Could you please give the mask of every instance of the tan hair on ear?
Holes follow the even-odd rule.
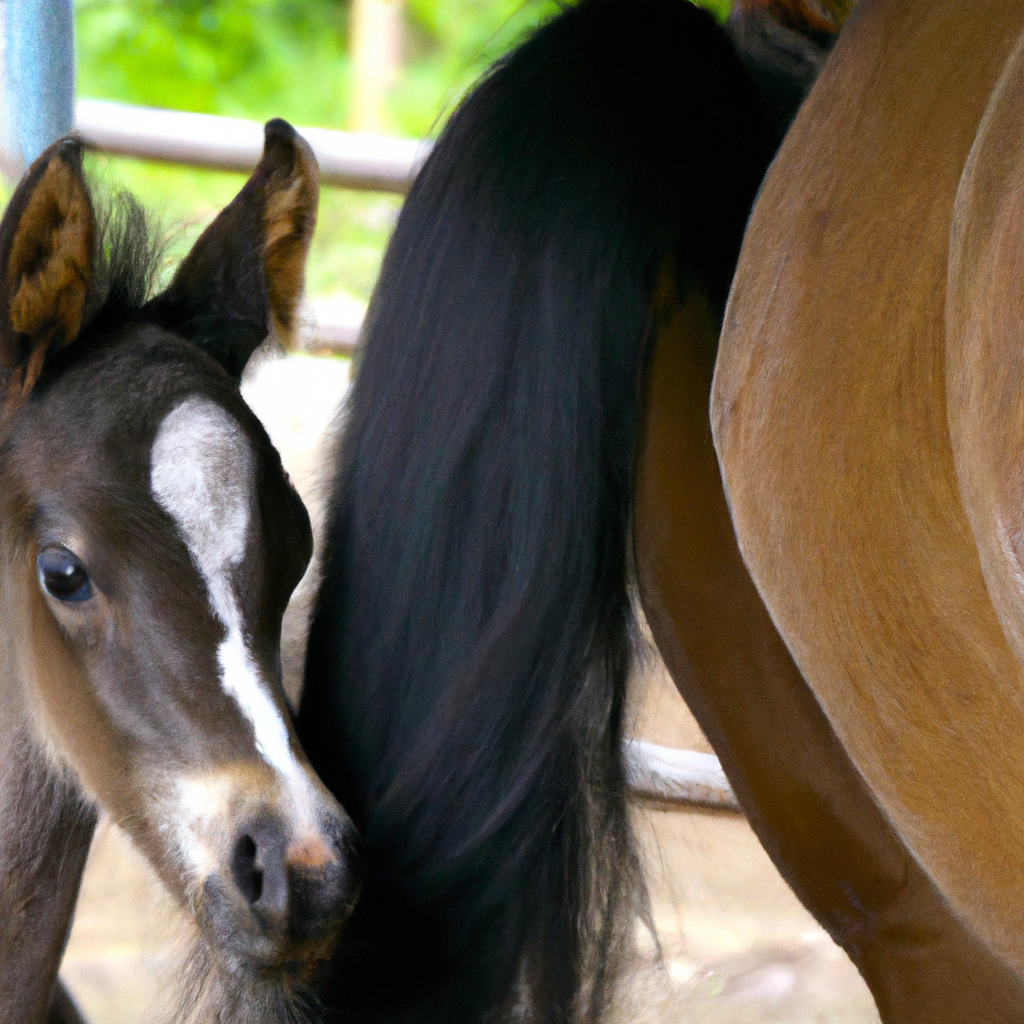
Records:
[[[319,199],[319,168],[311,149],[305,140],[282,122],[272,122],[267,125],[267,148],[286,144],[293,155],[289,169],[277,168],[268,183],[264,219],[264,262],[270,309],[274,329],[283,346],[291,349],[296,341],[297,310],[304,288],[306,258],[315,226]]]
[[[92,205],[77,163],[70,163],[60,151],[54,153],[27,197],[12,237],[7,265],[8,316],[10,331],[29,339],[29,348],[19,370],[8,379],[8,408],[17,405],[31,391],[41,373],[47,354],[72,342],[80,330],[90,278],[94,228]]]
[[[60,346],[73,340],[80,328],[88,285],[93,243],[93,220],[90,200],[80,177],[59,157],[51,161],[28,201],[13,241],[8,271],[8,287],[11,296],[9,314],[12,328],[19,333],[51,342],[56,331],[61,333]]]

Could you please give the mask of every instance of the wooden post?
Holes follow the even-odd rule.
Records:
[[[0,0],[0,170],[13,181],[54,140],[71,131],[73,124],[73,105],[75,84],[73,0]]]
[[[353,80],[351,127],[356,132],[382,133],[385,129],[385,103],[388,91],[397,79],[401,61],[403,0],[353,0],[350,31],[350,46]]]

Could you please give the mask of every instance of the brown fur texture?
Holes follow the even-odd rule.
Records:
[[[89,276],[93,229],[91,204],[82,179],[62,158],[50,162],[21,219],[18,232],[13,241],[8,268],[8,284],[11,294],[9,313],[13,329],[22,334],[37,336],[51,329],[59,329],[64,343],[76,336],[80,326]]]
[[[264,213],[264,259],[268,284],[271,313],[278,340],[287,348],[294,347],[297,337],[297,312],[303,292],[306,260],[316,221],[319,193],[319,169],[311,150],[300,136],[296,136],[288,159],[283,156],[268,185],[268,196]]]
[[[48,1019],[57,969],[66,943],[85,859],[95,820],[95,811],[82,800],[71,778],[40,763],[25,721],[18,724],[9,709],[0,723],[0,739],[5,747],[0,773],[0,811],[3,822],[0,838],[0,954],[0,1021],[4,1024],[39,1024]]]
[[[305,261],[317,217],[319,171],[309,145],[285,121],[273,120],[266,125],[264,156],[237,198],[217,216],[180,266],[168,290],[151,304],[149,312],[159,322],[174,322],[183,335],[208,346],[216,343],[210,323],[201,310],[212,300],[233,313],[233,325],[229,334],[233,358],[219,358],[236,377],[255,348],[274,330],[282,344],[290,348],[296,339],[298,309],[303,290]],[[252,251],[242,256],[234,240],[242,236],[256,242]]]
[[[846,751],[900,837],[971,932],[1022,976],[1024,951],[1019,909],[1024,899],[1024,703],[1024,670],[999,613],[999,598],[987,575],[994,546],[979,547],[977,533],[995,525],[976,502],[963,500],[989,470],[964,474],[965,457],[1019,473],[1020,447],[1005,448],[992,431],[1018,437],[1019,377],[1003,395],[976,379],[993,419],[964,450],[964,434],[949,432],[962,408],[947,326],[947,274],[961,240],[953,231],[953,209],[970,153],[991,125],[999,77],[1024,28],[1024,3],[995,0],[967,5],[954,0],[865,0],[856,10],[778,155],[751,218],[726,317],[713,392],[712,425],[743,554],[781,632]],[[1008,315],[1006,337],[1019,348],[1017,305],[988,317]],[[1002,144],[1018,145],[1015,126]],[[970,374],[990,368],[971,360]]]
[[[1018,661],[1024,665],[1024,597],[1022,563],[1024,552],[1024,432],[1021,398],[1024,358],[1020,343],[1024,312],[1020,284],[1024,267],[1024,166],[1019,145],[1024,125],[1019,101],[1024,83],[1024,38],[1023,34],[990,101],[958,190],[951,237],[947,302],[947,403],[950,433],[960,493],[975,539],[987,588],[1004,634]]]
[[[30,173],[33,187],[22,195],[17,230],[8,241],[4,303],[7,323],[0,346],[0,361],[9,369],[20,366],[8,383],[8,406],[18,404],[30,392],[41,372],[47,355],[69,343],[79,332],[89,285],[93,251],[93,210],[82,174],[80,149],[73,143],[57,145]]]
[[[642,602],[656,642],[680,690],[720,758],[755,833],[798,896],[853,960],[869,985],[883,1021],[904,1024],[995,1024],[1024,1015],[1024,987],[951,912],[939,891],[895,835],[845,752],[778,634],[744,566],[735,539],[709,429],[708,408],[716,324],[699,292],[677,299],[663,281],[648,373],[634,524],[636,570]]]
[[[305,987],[292,983],[282,984],[278,978],[262,978],[257,974],[225,970],[223,965],[211,951],[208,942],[197,936],[175,977],[173,992],[169,995],[173,1008],[169,1024],[315,1024],[320,1019],[316,999]]]

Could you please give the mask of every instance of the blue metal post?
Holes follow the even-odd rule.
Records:
[[[0,79],[0,160],[4,172],[11,177],[18,176],[48,144],[73,129],[75,84],[73,0],[0,0],[3,39],[2,72]]]

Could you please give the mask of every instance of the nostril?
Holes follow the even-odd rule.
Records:
[[[274,930],[286,926],[289,910],[290,890],[288,872],[285,862],[285,837],[281,822],[272,816],[249,821],[240,831],[232,847],[229,863],[231,876],[239,893],[265,929]]]
[[[231,859],[231,871],[234,882],[249,904],[253,905],[260,900],[263,890],[263,870],[257,865],[257,846],[255,841],[249,834],[243,834],[236,842]]]
[[[224,881],[232,885],[234,892],[231,902],[242,926],[270,942],[299,941],[320,941],[330,936],[350,912],[359,888],[358,873],[354,868],[349,829],[344,826],[303,829],[296,835],[292,827],[275,814],[269,812],[248,817],[235,834],[224,869]]]

